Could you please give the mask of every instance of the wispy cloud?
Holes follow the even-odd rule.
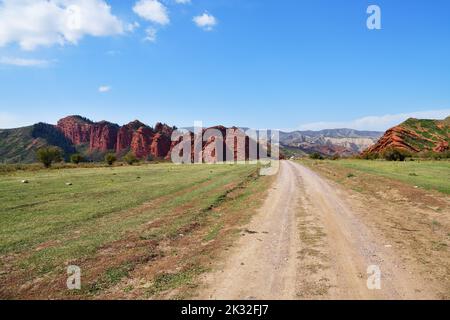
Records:
[[[110,91],[111,91],[111,87],[106,85],[102,86],[101,85],[98,89],[99,92],[102,93],[106,93]]]
[[[156,42],[157,38],[157,29],[153,27],[150,27],[145,30],[146,37],[145,35],[144,41],[155,42]]]
[[[218,23],[216,18],[212,15],[206,12],[201,15],[197,16],[196,15],[193,19],[194,23],[199,27],[206,31],[211,31],[217,24]]]
[[[22,67],[45,67],[49,66],[51,62],[47,60],[33,59],[29,59],[14,57],[0,57],[0,64],[4,65],[8,65]]]
[[[133,11],[142,18],[151,22],[162,25],[166,25],[170,23],[170,21],[167,8],[160,2],[156,0],[139,0],[133,8]]]
[[[136,22],[130,23],[127,25],[127,31],[132,32],[133,32],[140,27],[140,24],[139,23],[135,21]]]
[[[450,109],[442,109],[438,110],[419,111],[407,113],[393,114],[389,114],[378,116],[368,116],[348,121],[332,122],[318,122],[303,124],[299,126],[298,130],[320,130],[325,129],[348,128],[359,130],[369,130],[384,131],[404,121],[409,118],[440,119],[447,118],[450,114]]]

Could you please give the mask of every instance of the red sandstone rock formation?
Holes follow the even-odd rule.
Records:
[[[153,157],[158,158],[164,158],[168,155],[171,145],[171,137],[167,135],[160,133],[156,133],[153,138],[152,141],[150,148],[150,153]]]
[[[93,125],[93,122],[89,120],[79,116],[69,116],[58,121],[57,126],[56,126],[74,145],[78,145],[91,142],[90,141],[91,126]]]
[[[411,118],[401,124],[390,129],[380,138],[378,142],[363,152],[362,154],[381,153],[388,148],[392,148],[404,150],[411,153],[416,153],[424,151],[444,152],[449,150],[450,134],[450,117],[444,120],[417,119]]]
[[[91,126],[90,141],[90,151],[96,151],[105,152],[109,150],[116,150],[117,135],[119,130],[119,126],[105,121],[101,121],[103,122],[96,123]]]
[[[131,150],[136,157],[143,159],[147,158],[151,153],[151,146],[153,141],[154,133],[152,129],[148,127],[140,127],[134,134],[131,143]]]
[[[450,144],[446,141],[441,141],[441,142],[437,144],[437,146],[432,150],[435,152],[445,152],[449,150],[450,150],[449,145]]]
[[[155,132],[163,134],[169,137],[170,138],[174,129],[174,128],[167,125],[168,124],[163,124],[159,122],[157,123],[156,124],[154,130]]]
[[[420,138],[418,134],[411,130],[406,129],[400,126],[396,126],[388,130],[380,139],[377,143],[367,149],[364,153],[380,153],[389,148],[396,148],[405,150],[409,152],[419,152],[420,150],[410,145],[405,141],[404,137],[408,136],[414,139]]]
[[[75,145],[89,144],[90,151],[97,151],[104,152],[115,149],[119,126],[105,121],[95,123],[85,118],[78,116],[69,116],[59,121],[56,127]]]
[[[116,148],[116,152],[119,154],[128,152],[129,151],[131,146],[134,133],[140,128],[145,126],[146,125],[137,120],[136,120],[132,122],[131,122],[126,125],[122,126],[119,130],[117,138]]]
[[[115,124],[104,121],[98,122],[93,122],[79,116],[71,116],[58,121],[57,128],[75,145],[89,144],[89,152],[106,152],[111,150],[115,150],[117,154],[121,156],[130,151],[138,158],[145,159],[149,157],[170,159],[172,150],[178,145],[180,141],[171,142],[171,138],[174,128],[162,123],[157,123],[154,130],[137,120],[121,127]],[[228,129],[222,126],[218,126],[202,130],[204,135],[207,132],[212,134],[199,143],[199,155],[194,158],[194,142],[191,143],[191,161],[195,158],[201,159],[207,162],[214,162],[226,160],[227,153],[232,155],[235,160],[244,160],[249,158],[249,138],[245,136],[244,132],[237,128],[232,128]],[[221,135],[221,139],[216,137],[217,133]],[[223,159],[218,159],[221,154]],[[190,133],[192,140],[194,135]],[[215,134],[212,130],[216,130]]]
[[[221,126],[216,126],[211,128],[203,129],[202,133],[204,141],[199,142],[192,132],[190,133],[191,147],[191,161],[203,161],[208,163],[221,162],[231,158],[235,161],[255,160],[259,158],[258,153],[258,149],[261,148],[267,149],[267,146],[262,144],[258,145],[255,141],[246,136],[244,131],[236,127],[228,128]],[[179,145],[182,140],[181,136],[178,141],[172,142],[170,149],[167,155],[166,159],[171,159],[171,152],[180,152],[178,156],[182,157],[182,151]],[[250,154],[250,142],[254,143],[254,154]],[[199,154],[195,154],[197,150]]]

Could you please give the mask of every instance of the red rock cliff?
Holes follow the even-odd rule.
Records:
[[[171,145],[171,137],[160,133],[156,133],[153,138],[150,150],[151,155],[156,158],[164,158],[168,155]]]
[[[105,152],[109,150],[115,150],[116,148],[117,137],[119,129],[119,126],[105,121],[101,121],[103,122],[96,123],[91,126],[91,130],[90,149],[91,151],[95,151]]]
[[[153,140],[154,134],[153,130],[148,127],[142,127],[134,132],[131,143],[130,147],[135,156],[142,159],[148,157],[151,153],[151,148]]]
[[[85,118],[78,116],[69,116],[58,121],[57,127],[74,145],[78,145],[90,142],[90,137],[91,129],[93,122]]]
[[[106,152],[114,149],[118,155],[122,156],[130,150],[135,156],[141,159],[146,159],[150,156],[154,158],[163,158],[170,159],[170,151],[180,142],[172,142],[170,138],[175,128],[162,123],[157,123],[154,129],[137,120],[121,127],[115,124],[106,121],[94,122],[79,116],[72,116],[59,120],[57,127],[75,146],[85,144],[89,144],[89,151]],[[209,161],[219,161],[217,147],[221,148],[222,153],[225,158],[228,148],[234,154],[235,160],[243,160],[247,158],[249,153],[248,149],[249,141],[248,137],[245,138],[245,143],[240,139],[235,138],[235,135],[244,135],[236,128],[232,128],[228,133],[226,128],[222,126],[217,126],[211,128],[219,131],[223,137],[222,143],[218,146],[216,142],[216,138],[212,136],[201,142],[201,149],[205,151],[203,154],[203,159]],[[238,148],[245,148],[245,153],[241,159],[237,159]],[[194,147],[192,143],[191,159],[194,159]],[[234,143],[240,140],[240,144]],[[204,134],[207,129],[203,129]]]
[[[120,128],[118,133],[116,147],[116,151],[118,154],[129,151],[131,146],[134,133],[140,128],[145,126],[146,125],[137,120],[134,121],[129,123],[130,124],[125,125]]]

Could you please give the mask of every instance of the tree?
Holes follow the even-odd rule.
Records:
[[[57,147],[49,146],[51,147],[45,147],[38,150],[36,155],[37,155],[38,162],[39,161],[47,168],[51,167],[52,163],[62,161],[63,153],[61,149]]]
[[[337,153],[335,153],[331,158],[331,160],[339,160],[340,159],[340,155]]]
[[[406,158],[411,156],[407,151],[396,148],[388,148],[383,152],[383,156],[385,160],[390,161],[404,161]]]
[[[130,152],[129,153],[125,155],[123,159],[127,164],[132,165],[137,162],[138,162],[138,160],[136,156],[135,157],[134,153]]]
[[[364,152],[361,157],[362,159],[367,160],[375,160],[379,158],[379,154],[374,152]]]
[[[84,159],[81,155],[77,153],[78,154],[73,154],[70,159],[72,163],[76,164],[80,164],[79,163],[84,161]]]
[[[107,162],[110,166],[115,162],[117,161],[116,155],[113,153],[107,153],[105,156],[105,162]]]
[[[316,152],[313,153],[309,155],[310,159],[319,160],[323,160],[324,158],[320,153]]]

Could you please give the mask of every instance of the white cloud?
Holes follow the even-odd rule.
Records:
[[[191,3],[191,0],[175,0],[176,3],[181,4],[187,4]]]
[[[13,43],[18,43],[23,50],[32,50],[42,46],[63,45],[67,43],[76,44],[85,36],[108,36],[124,33],[124,23],[112,14],[110,6],[103,0],[2,0],[0,4],[0,47]]]
[[[156,42],[157,36],[157,29],[152,27],[150,27],[145,30],[146,36],[143,41]]]
[[[139,0],[135,5],[132,10],[138,15],[144,19],[161,25],[166,25],[170,23],[170,21],[167,8],[160,2],[156,0]]]
[[[101,93],[106,93],[110,91],[111,91],[111,87],[110,86],[106,86],[107,85],[103,86],[100,86],[98,90]]]
[[[17,66],[22,67],[47,67],[50,63],[50,61],[46,60],[32,59],[28,59],[13,57],[0,57],[0,64],[7,65]]]
[[[194,23],[199,27],[205,30],[206,31],[211,31],[217,24],[217,19],[213,16],[206,12],[199,16],[195,16],[193,19]]]
[[[140,25],[138,22],[132,22],[134,23],[129,23],[127,26],[127,31],[132,32],[134,32],[138,27],[139,29]]]
[[[434,119],[444,119],[450,115],[450,109],[437,110],[421,111],[408,113],[394,114],[390,114],[379,116],[369,116],[349,121],[335,122],[317,122],[300,125],[299,130],[320,130],[325,129],[348,128],[359,130],[369,130],[384,131],[394,126],[399,124],[409,118]]]

